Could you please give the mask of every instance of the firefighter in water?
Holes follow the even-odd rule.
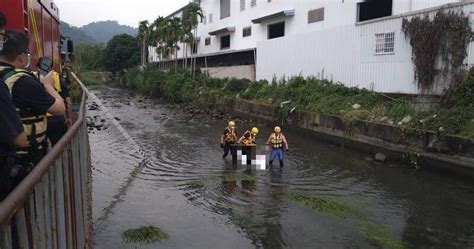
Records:
[[[267,142],[267,144],[271,146],[270,159],[269,164],[272,165],[275,158],[276,157],[278,157],[280,163],[280,167],[283,167],[284,151],[288,151],[289,147],[287,141],[285,137],[282,133],[281,128],[277,125],[274,129],[274,133],[271,134]]]
[[[221,149],[222,147],[224,151],[223,158],[225,159],[229,153],[229,150],[232,156],[232,160],[236,162],[237,158],[236,151],[234,146],[231,146],[237,142],[237,137],[235,128],[236,125],[234,121],[229,121],[228,124],[220,138]]]
[[[238,141],[238,143],[244,145],[243,152],[242,154],[247,156],[247,165],[251,165],[251,161],[256,155],[256,137],[259,131],[258,128],[254,127],[250,130],[247,130],[243,135]]]

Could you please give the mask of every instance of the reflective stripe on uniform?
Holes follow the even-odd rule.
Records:
[[[23,127],[31,146],[36,146],[36,150],[42,148],[41,144],[45,141],[47,125],[47,119],[45,114],[37,115],[30,109],[20,109],[16,108],[19,115],[23,124]],[[31,74],[24,70],[20,69],[13,69],[10,67],[0,66],[0,74],[3,80],[8,87],[11,95],[12,95],[12,91],[15,84],[20,78],[25,77],[33,77]],[[24,149],[17,149],[17,154],[24,154],[24,152],[29,150],[29,147]]]
[[[283,138],[281,134],[278,134],[278,135],[274,133],[272,133],[270,141],[272,145],[273,148],[282,148],[283,146]]]
[[[255,145],[256,139],[255,135],[250,132],[251,131],[246,131],[244,134],[244,139],[242,141],[243,144],[246,145]],[[245,137],[245,134],[249,134],[248,138]]]
[[[53,70],[52,73],[54,81],[54,85],[53,86],[56,91],[56,92],[60,93],[62,92],[60,76],[59,75],[56,71]],[[47,114],[48,117],[53,116],[52,114],[48,113]]]
[[[237,141],[237,137],[235,133],[236,132],[233,132],[228,126],[226,129],[227,132],[224,138],[225,141],[228,142],[235,142]]]

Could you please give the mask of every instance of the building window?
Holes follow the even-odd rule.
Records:
[[[251,0],[251,5],[249,6],[254,7],[256,7],[257,3],[257,1],[255,0]]]
[[[211,12],[209,15],[209,23],[212,23],[213,21],[213,15]]]
[[[269,25],[268,26],[268,39],[272,39],[280,37],[283,37],[285,34],[285,22],[279,22],[281,23],[277,23]]]
[[[251,36],[252,31],[251,27],[246,27],[244,28],[243,29],[243,37],[246,37]]]
[[[246,6],[246,0],[240,0],[240,11],[244,11]]]
[[[204,26],[205,25],[207,24],[207,17],[205,14],[203,17],[202,15],[201,24],[202,22]]]
[[[308,11],[308,23],[312,23],[322,21],[324,20],[324,8],[321,8],[317,9]]]
[[[231,15],[230,10],[231,12],[230,5],[230,0],[220,0],[220,19],[223,19],[229,17]]]
[[[230,35],[224,35],[226,36],[222,36],[220,37],[221,43],[221,50],[230,48]]]
[[[393,15],[392,14],[392,0],[366,0],[357,4],[357,21],[360,22],[374,19],[389,16]]]
[[[375,53],[376,55],[385,54],[390,54],[394,53],[395,33],[393,32],[389,32],[391,33],[383,33],[375,34]]]
[[[211,39],[212,38],[208,37],[206,38],[205,39],[205,45],[207,46],[211,44]]]

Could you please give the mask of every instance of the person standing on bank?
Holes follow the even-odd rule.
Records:
[[[278,157],[280,163],[280,167],[283,167],[284,163],[283,164],[284,156],[284,150],[287,152],[289,149],[287,141],[285,137],[282,133],[281,128],[277,125],[274,129],[274,133],[271,134],[267,142],[267,144],[271,146],[270,159],[269,164],[272,165],[275,158],[276,157]]]
[[[45,139],[47,124],[46,113],[48,112],[54,115],[63,115],[65,111],[64,103],[60,95],[53,88],[54,80],[53,75],[50,73],[38,80],[34,75],[24,70],[24,68],[28,68],[31,60],[31,56],[28,51],[29,43],[29,38],[25,33],[14,30],[8,30],[6,34],[8,38],[4,45],[4,49],[0,54],[0,77],[7,85],[12,97],[13,102],[22,121],[29,143],[27,148],[17,148],[15,162],[15,164],[23,166],[21,170],[24,174],[16,179],[21,178],[28,172],[42,159],[46,152]]]
[[[15,147],[28,147],[28,141],[20,118],[12,101],[10,93],[6,84],[0,78],[0,203],[9,193],[7,184],[11,169],[14,165],[15,151]],[[7,23],[6,17],[0,11],[0,54],[3,50],[4,44],[8,39],[5,33],[5,27]]]
[[[237,160],[236,149],[233,145],[237,142],[237,137],[235,128],[236,125],[234,121],[229,121],[228,125],[221,136],[220,140],[221,148],[223,148],[224,152],[223,157],[225,160],[230,150],[230,152],[232,156],[232,160],[236,162]]]
[[[65,115],[53,115],[47,112],[47,126],[46,135],[50,142],[52,147],[61,139],[63,135],[67,132],[68,126]],[[68,89],[64,87],[60,75],[53,69],[51,71],[54,81],[53,87],[55,91],[59,93],[62,98],[64,102],[65,106],[67,106],[66,98],[69,97],[69,93]],[[53,61],[46,57],[42,57],[38,60],[37,67],[38,69],[42,64],[47,63],[50,69],[53,67]],[[40,78],[45,77],[36,72],[36,76]]]
[[[65,101],[66,113],[66,122],[68,129],[71,128],[73,123],[72,118],[72,102],[70,94],[70,79],[69,72],[71,69],[67,66],[67,62],[66,62],[62,64],[61,69],[61,83],[62,93],[61,95]]]

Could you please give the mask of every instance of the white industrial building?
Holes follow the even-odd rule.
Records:
[[[461,10],[470,17],[474,11],[474,1],[466,0],[200,0],[200,4],[205,16],[197,29],[198,42],[194,52],[188,45],[188,51],[180,50],[177,58],[196,56],[198,65],[215,77],[230,77],[271,80],[297,75],[318,77],[340,82],[350,86],[357,86],[381,92],[394,93],[417,94],[419,90],[415,81],[413,64],[411,58],[411,48],[401,29],[403,18],[415,15],[434,13],[441,8]],[[161,61],[154,48],[150,47],[149,62],[157,62]],[[440,81],[431,93],[440,94],[447,86]],[[474,64],[474,58],[469,55],[466,64]],[[180,9],[169,16],[180,16]],[[470,47],[467,54],[472,55]]]

